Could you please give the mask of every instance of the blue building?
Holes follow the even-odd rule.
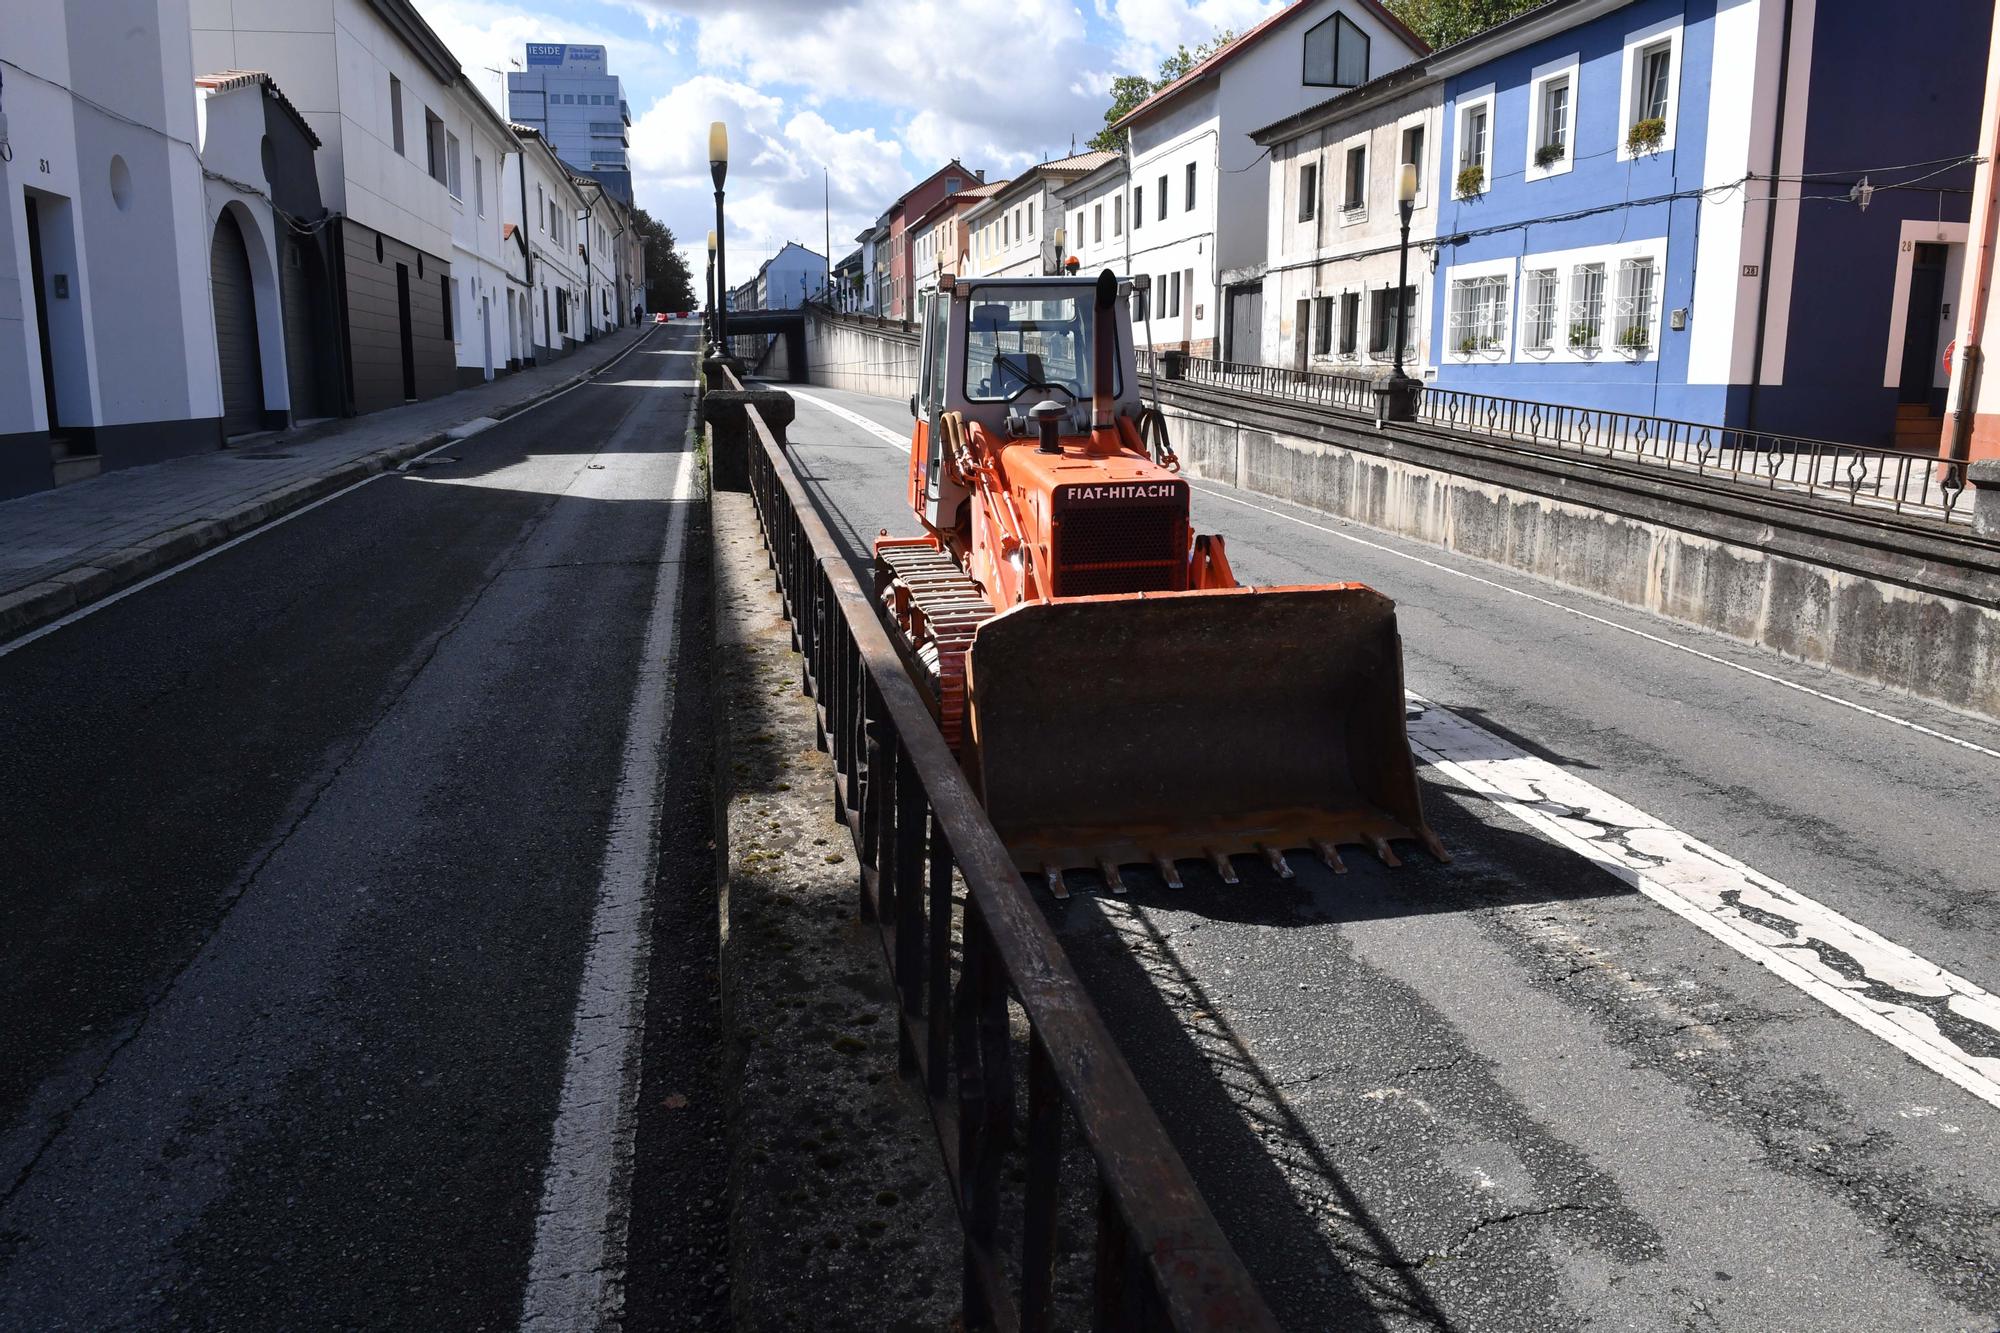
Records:
[[[828,265],[825,257],[797,243],[788,241],[758,268],[754,277],[736,290],[734,309],[755,310],[797,309],[810,299],[823,299],[828,277]]]
[[[1429,364],[1438,387],[1877,444],[1936,446],[1947,379],[1941,364],[1964,246],[1992,13],[1965,2],[1926,6],[1920,23],[1890,7],[1826,0],[1555,0],[1425,59],[1426,75],[1444,83]]]
[[[605,46],[529,42],[525,52],[525,70],[508,73],[508,114],[513,121],[537,129],[567,166],[597,178],[610,194],[629,207],[633,202],[628,145],[631,118],[619,78],[607,72]]]

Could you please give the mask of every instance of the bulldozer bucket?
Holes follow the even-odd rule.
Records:
[[[1081,597],[1014,608],[979,627],[968,656],[968,768],[994,825],[1022,870],[1041,874],[1073,867],[1101,868],[1115,889],[1119,864],[1156,864],[1173,882],[1175,860],[1208,859],[1233,882],[1228,856],[1259,852],[1285,876],[1284,851],[1309,848],[1339,870],[1338,845],[1357,843],[1396,865],[1390,842],[1412,838],[1444,856],[1424,819],[1405,724],[1400,643],[1391,600],[1363,584]]]

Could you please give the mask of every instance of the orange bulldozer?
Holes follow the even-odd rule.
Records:
[[[1206,861],[1233,884],[1232,855],[1258,855],[1287,879],[1286,851],[1309,850],[1340,872],[1339,846],[1360,844],[1395,866],[1394,841],[1412,839],[1445,856],[1424,818],[1405,726],[1401,649],[1391,600],[1361,583],[1249,588],[1235,582],[1221,537],[1192,533],[1189,483],[1180,477],[1159,416],[1140,402],[1128,284],[1109,271],[1088,278],[945,278],[924,312],[907,495],[924,535],[876,540],[876,583],[906,662],[1016,864],[1065,897],[1064,870],[1092,867],[1121,892],[1120,866],[1151,865],[1175,888],[1180,860]]]

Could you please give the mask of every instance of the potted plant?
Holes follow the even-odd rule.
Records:
[[[1546,169],[1563,159],[1566,154],[1565,144],[1557,143],[1547,143],[1536,149],[1533,160],[1537,168]]]
[[[1461,355],[1469,356],[1479,350],[1481,344],[1479,337],[1469,335],[1462,338],[1458,349]]]
[[[1617,343],[1619,349],[1636,357],[1643,354],[1648,350],[1650,343],[1648,330],[1644,326],[1636,325],[1623,330],[1618,336]]]
[[[1657,152],[1664,139],[1666,128],[1664,118],[1650,117],[1637,122],[1629,129],[1626,145],[1629,151],[1635,154]]]
[[[1485,186],[1485,173],[1483,167],[1476,165],[1462,167],[1456,177],[1456,192],[1462,198],[1476,197],[1483,194]]]
[[[1571,325],[1568,336],[1570,348],[1581,350],[1595,350],[1598,340],[1598,330],[1589,323],[1578,322]]]

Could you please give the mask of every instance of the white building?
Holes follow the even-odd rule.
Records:
[[[1061,225],[1062,203],[1057,193],[1070,183],[1116,159],[1115,153],[1092,151],[1031,166],[963,214],[968,244],[967,265],[970,273],[988,276],[1044,276],[1058,273],[1061,260],[1053,235]]]
[[[1062,187],[1057,193],[1057,204],[1064,221],[1064,249],[1066,258],[1075,258],[1079,273],[1092,274],[1108,267],[1122,275],[1129,272],[1129,237],[1126,215],[1129,180],[1128,162],[1123,154],[1110,154],[1105,162]]]
[[[1249,137],[1252,130],[1403,65],[1427,50],[1422,41],[1375,0],[1296,0],[1141,103],[1113,127],[1129,134],[1131,272],[1153,274],[1152,335],[1155,344],[1205,356],[1242,349],[1221,345],[1225,300],[1238,308],[1229,320],[1244,333],[1232,341],[1255,345],[1265,263],[1268,197],[1260,148]]]
[[[546,363],[584,341],[584,279],[578,220],[584,212],[584,197],[572,174],[533,128],[514,126],[522,151],[511,160],[509,183],[515,210],[525,203],[526,213],[522,226],[531,256],[529,280],[529,335],[533,360]]]
[[[458,138],[459,180],[455,190],[450,176],[455,129],[485,119],[466,110],[478,95],[467,88],[459,63],[407,0],[322,0],[315,4],[249,4],[223,0],[194,0],[191,41],[199,70],[263,71],[274,77],[322,141],[317,158],[321,197],[338,216],[345,369],[352,410],[365,412],[458,388],[460,311],[454,309],[454,237],[469,154]],[[477,275],[484,293],[492,272],[486,271]]]
[[[446,192],[452,239],[450,312],[459,387],[488,381],[519,366],[517,287],[509,280],[525,272],[521,257],[503,235],[503,223],[509,216],[501,190],[508,158],[521,150],[511,128],[467,79],[454,84],[445,109]]]
[[[1402,291],[1405,370],[1419,376],[1429,344],[1425,325],[1431,309],[1429,252],[1420,245],[1435,236],[1443,82],[1412,64],[1255,132],[1251,138],[1269,151],[1267,261],[1259,316],[1252,320],[1259,302],[1237,301],[1245,326],[1229,338],[1228,359],[1296,369],[1351,374],[1385,375],[1394,362],[1400,251],[1399,175],[1405,162],[1416,166],[1407,288]]]
[[[18,495],[109,469],[219,446],[223,411],[210,285],[210,247],[201,166],[189,148],[198,139],[187,0],[100,0],[81,23],[62,4],[8,6],[0,101],[7,152],[0,154],[0,496]]]

